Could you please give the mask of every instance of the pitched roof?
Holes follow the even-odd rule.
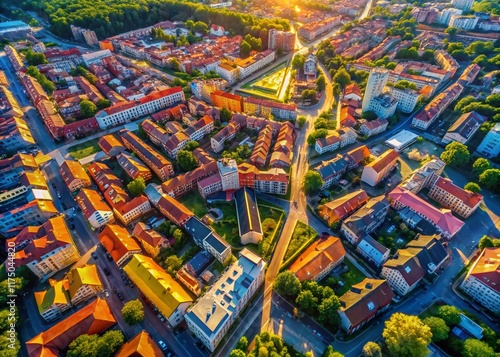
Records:
[[[130,279],[147,298],[159,309],[163,316],[169,318],[181,303],[191,303],[193,300],[180,284],[178,283],[155,262],[152,258],[139,254],[134,254],[129,262],[125,265],[123,269]]]
[[[329,202],[323,205],[327,210],[332,211],[329,215],[332,221],[336,221],[341,219],[352,212],[358,208],[369,199],[367,193],[363,190],[358,190],[337,199]]]
[[[167,212],[174,222],[174,223],[178,225],[182,222],[188,219],[189,217],[194,216],[194,213],[190,211],[187,207],[175,199],[168,195],[163,195],[158,202],[158,206],[164,211]]]
[[[347,152],[346,156],[349,161],[356,165],[360,164],[363,160],[371,155],[369,150],[367,146],[363,145],[359,147],[354,149]]]
[[[50,308],[55,305],[65,305],[70,303],[70,299],[65,286],[66,284],[65,280],[56,281],[52,279],[49,279],[49,283],[51,286],[47,290],[35,292],[34,295],[37,305],[39,311],[41,315]]]
[[[357,249],[361,250],[367,255],[375,261],[379,265],[383,263],[384,254],[386,254],[389,250],[369,235],[365,234],[360,241],[357,247]]]
[[[485,248],[470,270],[467,277],[473,276],[477,279],[482,283],[486,285],[491,289],[495,291],[500,294],[500,248],[492,248]]]
[[[94,190],[83,188],[76,197],[76,200],[79,206],[81,207],[82,211],[87,219],[91,217],[95,212],[100,211],[112,211],[111,209],[101,196],[100,196],[98,192]]]
[[[98,238],[101,243],[106,249],[112,257],[115,262],[119,261],[125,255],[130,252],[140,252],[141,249],[137,243],[130,235],[126,229],[118,225],[111,224],[107,224],[103,231],[99,234]]]
[[[326,269],[329,264],[337,262],[345,256],[346,252],[339,238],[331,236],[324,238],[319,238],[302,253],[293,263],[289,269],[291,271],[298,277],[300,281],[315,279],[322,271]]]
[[[391,259],[385,262],[383,266],[387,268],[395,269],[400,272],[404,279],[410,287],[412,286],[423,278],[425,274],[425,270],[421,266],[419,261],[415,253],[410,251],[404,250],[398,250],[398,255],[396,259]]]
[[[339,298],[341,305],[340,310],[344,312],[346,316],[349,320],[352,326],[356,326],[376,313],[380,309],[389,304],[394,296],[394,293],[390,287],[386,280],[365,278],[363,281],[352,286],[351,290],[346,293]]]
[[[262,233],[262,228],[257,204],[257,200],[256,195],[254,190],[247,187],[244,187],[235,192],[234,196],[235,198],[238,222],[239,229],[240,235],[243,235],[252,232]]]
[[[83,334],[89,334],[89,335],[102,333],[116,323],[115,319],[106,300],[98,298],[91,303],[50,328],[34,337],[25,343],[30,357],[35,357],[58,356],[60,351],[65,350],[73,340]]]
[[[69,285],[69,294],[72,299],[81,287],[85,285],[98,286],[102,286],[102,284],[98,274],[97,267],[96,265],[85,265],[82,267],[77,267],[72,269],[68,272],[67,277]]]
[[[74,180],[80,179],[86,181],[90,181],[90,178],[81,164],[77,161],[65,160],[61,166],[59,167],[59,171],[65,183],[68,185]]]
[[[346,219],[344,223],[353,233],[357,235],[361,233],[364,229],[374,221],[380,220],[380,215],[383,211],[387,211],[389,204],[386,198],[382,195],[371,199],[361,208],[355,213]]]
[[[444,261],[448,256],[448,252],[442,244],[440,235],[423,235],[419,234],[416,238],[408,243],[405,249],[416,255],[420,263],[421,267],[429,272],[434,272]]]
[[[114,357],[163,357],[164,355],[161,349],[146,331],[142,330],[142,331],[124,344],[115,355]]]
[[[135,225],[132,235],[138,239],[145,242],[151,246],[156,247],[161,241],[167,239],[163,235],[152,229],[148,229],[145,223],[140,222]]]
[[[120,150],[124,150],[125,148],[121,142],[112,134],[108,134],[101,137],[98,142],[99,147],[107,154],[114,148],[117,147],[122,149]]]
[[[380,172],[388,166],[395,160],[399,157],[399,155],[397,151],[393,149],[390,149],[386,151],[376,159],[364,167],[369,167],[376,171],[377,173]]]
[[[486,121],[486,118],[480,115],[474,111],[467,113],[460,116],[447,131],[449,133],[456,133],[462,136],[466,140],[470,139],[475,132],[476,132],[480,125]]]
[[[483,196],[477,193],[465,190],[455,185],[450,179],[439,176],[436,181],[434,185],[449,193],[453,196],[457,198],[470,208],[476,207],[482,200]]]

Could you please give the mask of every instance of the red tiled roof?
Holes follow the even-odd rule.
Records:
[[[393,149],[389,149],[380,156],[375,160],[364,167],[369,167],[373,168],[376,172],[380,172],[396,160],[399,156],[397,151]]]
[[[490,247],[492,248],[485,248],[470,270],[467,277],[467,279],[469,275],[475,277],[482,283],[486,285],[491,289],[495,291],[500,295],[500,248]]]
[[[137,243],[130,235],[126,229],[120,226],[112,224],[108,224],[104,229],[99,235],[98,238],[101,243],[106,249],[112,257],[115,262],[117,262],[129,252],[141,252],[141,249]]]
[[[460,200],[466,205],[471,208],[473,208],[481,202],[483,198],[483,196],[477,193],[467,191],[455,185],[450,179],[444,178],[439,176],[434,185],[449,193]]]

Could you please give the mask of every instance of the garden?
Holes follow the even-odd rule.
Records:
[[[262,98],[281,101],[283,99],[284,93],[282,89],[290,74],[286,61],[271,69],[262,75],[242,86],[238,92],[245,94]]]
[[[292,236],[285,254],[283,266],[285,266],[296,256],[305,248],[306,243],[309,243],[319,235],[312,227],[301,221],[297,221],[296,225],[292,234]]]
[[[199,218],[201,218],[208,213],[208,208],[206,203],[201,196],[198,191],[193,191],[179,198],[179,202],[186,206],[190,210]]]

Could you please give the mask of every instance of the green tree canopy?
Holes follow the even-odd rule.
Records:
[[[485,249],[483,248],[496,247],[500,247],[500,239],[494,239],[488,236],[484,235],[480,240],[478,244],[478,248],[481,250]]]
[[[441,341],[447,339],[450,331],[450,329],[446,324],[446,323],[442,318],[436,317],[428,317],[423,320],[424,324],[430,327],[432,334],[432,341],[435,342]]]
[[[470,338],[464,342],[463,357],[495,357],[495,352],[492,347],[491,347],[485,342],[476,339]]]
[[[363,346],[362,353],[364,357],[382,357],[382,353],[381,348],[377,343],[370,341]]]
[[[88,100],[82,100],[80,103],[80,116],[83,118],[90,118],[94,116],[97,112],[98,111],[97,107],[92,101]]]
[[[35,52],[30,49],[25,53],[25,57],[27,61],[30,66],[37,66],[41,64],[45,64],[48,63],[48,62],[44,54],[42,53]]]
[[[294,69],[300,69],[304,66],[306,58],[304,55],[300,54],[296,54],[293,58],[292,61],[292,65]]]
[[[107,108],[111,106],[111,102],[107,99],[102,99],[102,98],[98,100],[96,104],[97,109],[100,110]]]
[[[252,47],[247,41],[243,40],[240,44],[240,56],[243,58],[245,58],[249,56],[251,52],[252,48]]]
[[[127,188],[130,193],[133,197],[136,197],[142,194],[145,189],[146,186],[145,181],[142,177],[137,177],[137,178],[133,180],[127,184]]]
[[[491,168],[490,162],[486,159],[482,158],[478,158],[473,164],[473,174],[477,177],[478,177],[486,170]]]
[[[467,146],[458,142],[452,142],[446,146],[445,151],[441,154],[440,158],[447,164],[451,166],[463,166],[469,162],[470,158],[470,154]]]
[[[179,165],[182,169],[183,170],[187,172],[192,170],[198,166],[198,161],[191,151],[185,150],[180,150],[178,153],[177,157],[177,161]]]
[[[136,300],[132,300],[124,304],[124,305],[121,311],[124,319],[127,324],[131,325],[135,325],[144,320],[144,308],[142,302],[137,299]]]
[[[479,176],[479,180],[480,184],[491,190],[496,191],[500,190],[500,169],[487,169]]]
[[[464,187],[465,190],[476,193],[479,193],[481,190],[480,186],[477,183],[473,182],[468,182]]]
[[[329,297],[322,300],[318,307],[319,317],[319,321],[328,326],[338,327],[340,323],[340,318],[338,312],[341,305],[339,299],[335,294]]]
[[[316,81],[316,84],[318,92],[324,91],[326,87],[326,79],[324,75],[319,75]]]
[[[289,297],[294,297],[298,295],[301,289],[301,285],[299,280],[292,271],[287,270],[277,275],[274,284],[274,289],[281,295]]]
[[[448,326],[458,325],[460,322],[460,310],[454,306],[447,305],[443,305],[438,308],[438,316],[443,319]]]
[[[185,150],[191,151],[191,152],[198,148],[200,146],[198,142],[193,140],[190,140],[186,145]]]
[[[326,137],[328,135],[328,131],[326,129],[322,128],[312,132],[308,137],[307,140],[308,145],[313,146],[314,146],[317,139]]]
[[[241,351],[246,351],[248,348],[249,344],[248,340],[246,336],[242,336],[239,340],[236,346],[236,349],[243,350]]]
[[[385,321],[385,327],[383,332],[383,336],[391,354],[402,357],[423,357],[427,355],[428,351],[427,347],[431,341],[432,335],[431,329],[420,320],[417,316],[407,315],[400,313],[394,313],[389,320]]]
[[[295,301],[300,309],[308,314],[311,314],[315,312],[317,308],[318,304],[318,299],[313,295],[311,291],[307,290],[302,290],[297,297]]]
[[[165,261],[166,271],[174,277],[178,270],[182,267],[183,263],[182,259],[175,255],[170,255],[172,256],[167,257]]]
[[[320,190],[324,184],[323,180],[321,176],[317,171],[313,170],[309,170],[305,175],[303,185],[304,183],[304,189],[307,194],[311,194],[316,192]]]
[[[346,87],[347,85],[351,83],[351,77],[348,71],[343,67],[338,70],[333,78],[333,81],[338,84],[339,84],[342,89]]]
[[[221,122],[228,122],[230,121],[232,117],[232,113],[226,108],[222,108],[220,112],[220,118]]]
[[[123,333],[117,330],[111,330],[113,331],[108,331],[101,336],[83,334],[76,339],[69,345],[69,349],[67,353],[67,357],[111,357],[124,343],[125,339]]]

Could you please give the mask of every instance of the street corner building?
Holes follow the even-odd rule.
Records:
[[[141,332],[125,343],[115,355],[115,357],[162,357],[164,356],[163,352],[157,344],[145,330],[142,330]]]

